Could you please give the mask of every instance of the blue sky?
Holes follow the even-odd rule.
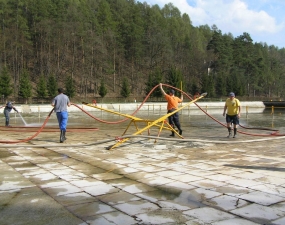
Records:
[[[232,33],[234,37],[241,35],[245,32],[249,33],[254,42],[265,42],[269,45],[274,45],[280,48],[285,48],[285,0],[137,0],[141,2],[146,2],[150,5],[158,4],[161,8],[166,4],[171,3],[180,10],[181,13],[186,13],[190,16],[193,26],[205,25],[206,24],[211,27],[214,23],[223,33]]]

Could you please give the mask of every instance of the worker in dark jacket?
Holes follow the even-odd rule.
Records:
[[[5,126],[10,126],[9,123],[10,117],[10,113],[13,108],[18,114],[18,110],[13,106],[12,102],[9,101],[9,103],[8,101],[4,109],[5,122]]]

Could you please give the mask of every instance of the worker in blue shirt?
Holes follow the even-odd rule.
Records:
[[[9,101],[9,103],[8,101],[4,109],[5,122],[5,126],[11,126],[9,125],[10,117],[10,113],[12,109],[16,112],[18,113],[18,110],[13,106],[12,102]]]

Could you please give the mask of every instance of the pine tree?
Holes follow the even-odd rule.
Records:
[[[41,75],[37,86],[37,97],[41,98],[45,98],[47,95],[47,91],[46,93],[47,88],[45,79],[43,75]]]
[[[120,91],[121,97],[122,95],[125,99],[129,97],[130,95],[130,89],[128,81],[126,77],[124,77],[122,85],[121,92]]]
[[[147,96],[151,90],[157,85],[162,82],[162,73],[160,69],[159,68],[155,68],[157,69],[153,72],[149,74],[147,82],[145,83],[146,85],[146,87],[145,92]],[[151,95],[151,96],[156,97],[162,97],[162,94],[159,88],[156,88]]]
[[[71,98],[75,96],[75,91],[76,93],[74,82],[71,76],[69,76],[66,81],[66,85],[65,86],[66,92],[65,94]]]
[[[25,99],[26,100],[26,104],[27,104],[27,100],[32,96],[32,86],[30,80],[30,76],[27,70],[23,70],[23,71],[20,78],[19,95],[21,97]]]
[[[8,97],[12,94],[13,90],[10,83],[11,83],[11,78],[8,72],[8,70],[5,66],[1,72],[0,77],[0,94],[3,98],[7,98]]]
[[[55,77],[52,73],[48,78],[47,88],[48,94],[51,98],[52,97],[56,96],[57,92],[57,84],[55,78]]]
[[[103,99],[105,97],[107,93],[107,89],[103,80],[102,78],[101,83],[99,89],[99,94]]]
[[[169,70],[167,74],[167,83],[172,86],[180,89],[181,87],[182,78],[182,74],[179,70],[172,66]]]

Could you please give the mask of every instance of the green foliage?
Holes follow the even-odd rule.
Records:
[[[13,92],[13,90],[11,86],[11,78],[7,68],[5,67],[3,67],[3,68],[0,75],[0,95],[1,95],[0,97],[4,96],[4,98],[6,98],[10,96]]]
[[[130,91],[129,83],[127,78],[125,77],[124,76],[123,80],[120,94],[121,94],[122,97],[127,98],[129,97],[131,92]]]
[[[103,79],[101,79],[101,83],[99,89],[99,94],[103,99],[105,97],[108,91],[106,87],[105,83]]]
[[[213,97],[217,96],[215,94],[215,87],[214,89],[215,84],[214,81],[213,76],[205,74],[204,74],[202,78],[202,93],[207,92],[207,97]]]
[[[146,83],[146,85],[145,94],[148,95],[151,90],[160,83],[162,82],[162,73],[160,69],[159,68],[155,68],[157,69],[153,72],[149,74],[148,79]],[[162,94],[160,88],[158,87],[152,92],[151,96],[154,97],[162,97]]]
[[[168,3],[161,8],[157,5],[150,5],[146,2],[131,0],[19,0],[2,1],[0,5],[1,24],[0,41],[1,58],[0,64],[8,67],[15,87],[20,84],[21,74],[21,68],[29,68],[30,78],[33,85],[39,88],[41,80],[37,79],[38,74],[48,75],[52,74],[56,79],[48,77],[47,84],[48,95],[51,97],[56,95],[57,86],[63,86],[68,76],[72,75],[78,94],[83,94],[90,96],[97,92],[97,81],[102,77],[107,78],[103,81],[108,87],[112,86],[116,96],[120,95],[119,81],[126,77],[130,82],[131,90],[136,96],[143,94],[159,83],[160,77],[156,81],[156,70],[160,70],[168,84],[180,88],[181,80],[189,92],[197,87],[192,87],[194,81],[199,89],[210,89],[205,84],[204,74],[209,71],[213,84],[213,95],[222,95],[238,85],[237,91],[245,95],[274,96],[280,96],[285,95],[285,49],[274,46],[269,46],[265,43],[254,43],[249,34],[245,32],[235,38],[230,34],[225,34],[214,24],[211,28],[207,25],[194,27],[191,21],[190,15],[182,14],[173,3]],[[159,96],[160,92],[155,92],[153,96]]]
[[[47,95],[47,87],[45,79],[43,75],[41,75],[38,83],[36,91],[37,91],[37,97],[41,98],[45,98]]]
[[[50,76],[48,78],[47,88],[48,94],[50,97],[56,96],[58,87],[57,88],[57,83],[54,75],[52,74],[50,74]]]
[[[65,87],[65,91],[66,89],[65,93],[69,98],[73,98],[74,97],[76,92],[75,85],[75,84],[71,76],[69,76],[66,80]]]
[[[21,74],[19,88],[19,96],[22,97],[27,100],[29,98],[32,96],[32,87],[30,79],[30,75],[28,71],[27,70],[23,70]]]
[[[172,66],[168,71],[166,76],[166,80],[167,84],[168,84],[179,89],[181,89],[181,82],[183,82],[183,77],[181,71]],[[182,88],[183,90],[183,87]]]

